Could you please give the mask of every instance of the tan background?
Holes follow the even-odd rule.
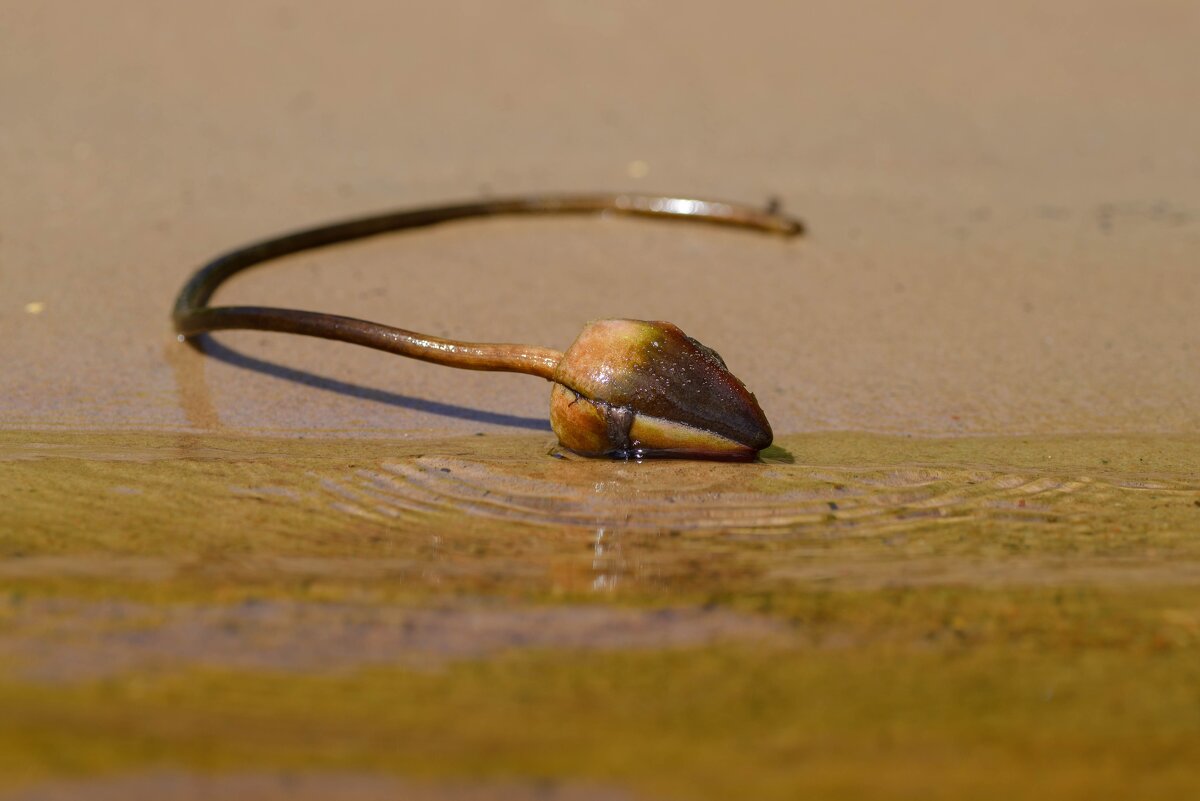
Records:
[[[760,397],[778,432],[838,428],[933,433],[1104,430],[1196,431],[1200,425],[1200,2],[858,3],[531,3],[4,2],[0,19],[0,426],[223,427],[278,430],[467,431],[543,426],[548,388],[538,379],[447,370],[333,343],[246,332],[219,337],[241,356],[201,362],[173,343],[166,320],[174,292],[197,265],[225,248],[291,228],[386,208],[537,190],[648,190],[761,202],[774,195],[811,225],[811,237],[789,243],[743,233],[636,221],[558,220],[473,222],[312,254],[241,278],[218,298],[348,313],[438,334],[566,346],[585,320],[606,315],[670,319],[717,350]],[[228,363],[253,358],[366,388],[334,392]]]

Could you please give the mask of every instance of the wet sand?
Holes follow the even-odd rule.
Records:
[[[1200,154],[1200,105],[1195,100],[1200,12],[1192,2],[844,3],[474,4],[164,4],[119,0],[103,7],[0,2],[0,792],[14,798],[411,797],[436,799],[1189,797],[1200,785],[1200,538]],[[792,242],[728,230],[624,219],[490,220],[449,225],[291,258],[236,278],[217,299],[343,313],[445,336],[566,347],[587,320],[610,316],[670,320],[718,351],[759,398],[779,438],[758,464],[598,462],[559,457],[546,421],[548,386],[534,378],[449,370],[334,343],[239,331],[210,338],[202,354],[175,342],[166,319],[175,293],[193,269],[222,250],[289,229],[380,210],[530,191],[661,191],[765,204],[774,197],[809,226]]]
[[[789,243],[737,232],[622,220],[501,220],[465,223],[302,256],[239,278],[218,299],[346,313],[440,335],[566,347],[587,320],[609,316],[670,320],[718,351],[757,394],[778,431],[867,430],[926,434],[1129,431],[1183,432],[1200,430],[1200,288],[1194,274],[1200,242],[1200,109],[1195,102],[1197,10],[1191,2],[959,4],[748,4],[735,12],[720,3],[572,5],[450,3],[422,13],[376,1],[357,4],[353,13],[318,4],[221,3],[181,8],[124,0],[98,10],[6,3],[0,13],[0,87],[6,118],[0,149],[0,361],[5,367],[0,417],[8,427],[288,429],[377,433],[505,431],[543,424],[549,391],[541,380],[441,369],[343,345],[256,333],[221,335],[216,355],[197,367],[213,403],[197,414],[172,363],[192,363],[171,339],[166,315],[188,272],[225,249],[293,228],[388,208],[533,191],[656,190],[764,203],[772,196],[809,223],[810,236]]]

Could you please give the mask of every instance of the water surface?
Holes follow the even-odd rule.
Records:
[[[1055,798],[1118,797],[1115,788],[1181,793],[1196,781],[1200,738],[1200,440],[1166,436],[921,439],[845,433],[786,437],[758,463],[616,462],[563,458],[546,436],[368,440],[29,431],[0,433],[0,707],[0,789],[85,798],[165,782],[185,793],[299,775],[297,787],[426,781],[433,797],[505,797],[531,781],[554,797],[725,798],[1010,796],[1053,788]]]

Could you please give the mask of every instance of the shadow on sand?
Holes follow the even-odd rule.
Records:
[[[217,361],[317,389],[406,409],[480,423],[505,426],[548,433],[551,429],[547,419],[497,413],[465,406],[418,398],[323,376],[247,355],[220,343],[208,335],[201,335],[190,342],[201,351]]]

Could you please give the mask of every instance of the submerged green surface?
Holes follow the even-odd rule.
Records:
[[[1081,798],[1180,797],[1200,783],[1200,439],[1176,437],[1079,437],[937,440],[842,434],[785,438],[762,464],[620,463],[556,459],[540,437],[383,442],[170,435],[12,432],[0,434],[0,710],[0,788],[28,786],[51,777],[103,775],[168,767],[210,772],[286,769],[382,771],[415,777],[588,779],[653,798]],[[620,626],[601,649],[546,638],[530,646],[517,621],[508,648],[449,657],[434,624],[419,661],[249,665],[221,656],[195,660],[196,643],[232,626],[248,652],[270,649],[314,608],[345,619],[382,610],[536,610],[561,609],[564,632],[594,609],[728,610],[735,624],[710,637],[622,644]],[[378,626],[360,640],[368,650],[400,629]],[[258,614],[274,603],[290,610],[267,628]],[[736,629],[769,624],[769,635],[742,638]],[[107,610],[97,622],[72,625],[85,610]],[[211,609],[224,610],[218,626],[195,622]],[[317,643],[328,633],[319,626],[303,634]]]

